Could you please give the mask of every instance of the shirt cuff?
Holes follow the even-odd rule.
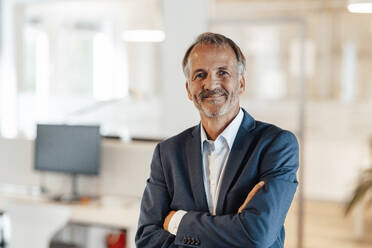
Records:
[[[179,225],[183,217],[187,212],[183,210],[178,210],[172,217],[170,221],[168,226],[168,230],[171,234],[176,235],[178,228]]]

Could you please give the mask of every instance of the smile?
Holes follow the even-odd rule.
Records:
[[[225,95],[212,95],[204,97],[203,96],[202,100],[209,99],[217,99],[222,97],[225,98]]]

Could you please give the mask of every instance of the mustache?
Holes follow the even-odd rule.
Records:
[[[225,89],[221,88],[215,88],[217,89],[209,90],[205,90],[201,91],[198,97],[200,100],[205,100],[203,99],[208,98],[214,96],[228,96],[228,92]]]

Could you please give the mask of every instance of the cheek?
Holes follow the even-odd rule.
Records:
[[[189,99],[192,100],[193,100],[193,99],[196,95],[195,90],[195,86],[191,85],[189,85],[188,88],[187,92],[188,96]]]
[[[200,91],[200,88],[198,83],[194,83],[190,85],[189,89],[191,94],[193,95]]]
[[[222,85],[221,85],[224,89],[230,93],[235,92],[240,92],[241,88],[239,83],[238,83],[234,80],[230,80],[226,82]]]

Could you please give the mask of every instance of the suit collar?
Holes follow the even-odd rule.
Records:
[[[197,138],[199,137],[200,139],[200,131],[201,125],[199,122],[199,125],[194,126],[194,127],[191,133],[192,134],[192,138]]]
[[[203,180],[202,158],[201,154],[200,133],[200,125],[196,125],[192,131],[190,140],[189,138],[186,145],[186,157],[188,162],[187,167],[189,172],[190,178],[190,182],[193,196],[197,209],[195,210],[204,211],[209,211]]]
[[[255,128],[256,123],[254,118],[243,108],[242,108],[244,115],[244,117],[241,126],[239,127],[243,129],[247,132],[248,132]]]

